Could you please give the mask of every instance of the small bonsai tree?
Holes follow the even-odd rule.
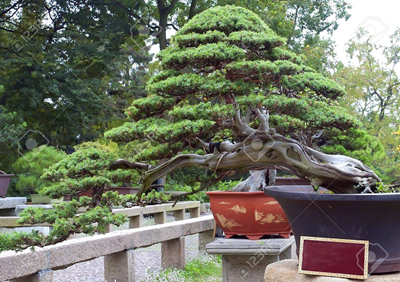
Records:
[[[34,149],[28,153],[24,157],[20,157],[13,165],[14,172],[17,174],[17,181],[15,186],[16,192],[22,195],[27,196],[30,194],[38,193],[49,183],[45,180],[40,178],[44,170],[54,164],[62,160],[66,155],[63,151],[57,149],[51,146],[44,145]]]
[[[19,223],[30,224],[40,224],[47,223],[52,224],[53,228],[47,236],[35,231],[28,233],[13,233],[0,235],[0,251],[7,250],[21,250],[28,247],[49,245],[66,240],[73,233],[84,233],[90,235],[97,233],[104,233],[108,224],[119,226],[128,220],[125,215],[112,213],[112,208],[116,206],[131,207],[139,204],[157,204],[167,201],[169,197],[155,191],[142,198],[138,199],[136,195],[120,195],[116,192],[105,192],[108,188],[120,186],[124,182],[130,182],[135,176],[136,172],[123,170],[109,170],[111,163],[118,157],[109,147],[96,143],[88,142],[77,146],[74,153],[66,156],[59,162],[46,169],[41,178],[51,183],[40,192],[53,198],[65,196],[77,196],[84,191],[92,191],[92,197],[83,196],[71,201],[53,205],[53,209],[49,210],[32,207],[26,209],[19,214]],[[85,210],[79,214],[78,209]]]
[[[142,187],[139,194],[149,190],[153,181],[179,168],[190,166],[207,168],[221,176],[238,171],[255,171],[253,178],[247,180],[246,185],[238,185],[240,190],[245,186],[255,190],[263,188],[270,180],[264,169],[280,169],[288,171],[301,178],[307,178],[315,188],[322,186],[336,193],[353,193],[365,191],[374,191],[379,178],[371,169],[358,160],[346,156],[326,154],[313,149],[314,140],[325,130],[335,129],[341,131],[358,126],[359,122],[336,105],[335,99],[345,94],[344,90],[336,83],[304,65],[303,58],[285,48],[285,39],[277,36],[257,15],[243,8],[231,6],[211,8],[196,16],[177,32],[169,47],[158,54],[163,70],[150,80],[147,87],[149,97],[135,100],[126,113],[133,120],[107,132],[105,136],[117,142],[126,142],[146,138],[155,146],[136,152],[136,163],[119,160],[113,164],[114,168],[124,167],[144,170]],[[156,167],[147,166],[143,161],[158,160],[169,160]]]

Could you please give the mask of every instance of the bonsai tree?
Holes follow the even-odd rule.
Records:
[[[280,169],[288,171],[301,178],[307,178],[315,188],[324,187],[336,193],[373,192],[380,179],[368,166],[353,158],[340,155],[330,155],[317,151],[312,143],[325,130],[335,129],[342,131],[358,126],[359,122],[338,106],[335,99],[345,94],[344,89],[336,83],[304,65],[303,58],[288,50],[285,45],[285,39],[277,36],[257,15],[241,7],[225,6],[210,9],[196,16],[177,32],[169,47],[158,54],[163,70],[149,80],[147,87],[149,96],[135,101],[125,112],[131,120],[123,125],[106,132],[105,136],[117,142],[127,142],[146,138],[154,147],[138,151],[133,162],[118,159],[111,168],[130,168],[143,170],[143,183],[139,195],[149,190],[152,182],[176,169],[188,166],[204,167],[218,174],[217,181],[224,175],[240,171],[253,171],[252,179],[248,179],[246,185],[238,185],[238,190],[259,189],[269,183],[270,177],[265,173],[265,169]],[[165,160],[160,166],[150,166],[145,163],[152,160]]]
[[[24,157],[20,157],[13,165],[13,168],[18,177],[17,182],[15,188],[17,192],[23,195],[39,193],[48,183],[46,180],[40,178],[44,170],[54,164],[62,160],[66,155],[64,152],[53,147],[44,145],[34,149],[28,153]],[[26,161],[32,159],[32,161]]]
[[[47,210],[40,208],[30,207],[21,212],[19,222],[32,225],[36,224],[49,223],[53,228],[47,236],[35,231],[28,233],[13,233],[0,235],[0,251],[7,250],[21,250],[28,247],[49,245],[66,240],[72,233],[84,233],[90,235],[97,233],[104,233],[108,224],[119,226],[127,221],[127,216],[120,214],[114,214],[111,209],[116,206],[131,207],[138,203],[143,204],[161,203],[167,201],[169,197],[155,191],[143,197],[139,200],[136,195],[120,195],[116,192],[104,192],[107,188],[120,186],[122,182],[130,182],[135,176],[135,172],[123,170],[108,170],[109,166],[118,156],[107,146],[92,142],[88,142],[77,146],[74,153],[66,156],[60,161],[44,171],[41,179],[48,181],[48,185],[41,190],[42,194],[55,198],[66,196],[76,196],[83,192],[92,190],[92,197],[83,196],[71,201],[53,205],[53,209]],[[85,211],[79,214],[77,209]]]

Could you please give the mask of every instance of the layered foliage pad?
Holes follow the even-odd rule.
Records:
[[[321,75],[305,65],[302,57],[288,50],[285,44],[285,39],[278,36],[254,13],[244,8],[232,6],[225,6],[210,9],[196,16],[177,32],[169,47],[158,54],[163,70],[149,81],[147,88],[149,96],[135,101],[126,113],[132,120],[107,132],[105,136],[119,142],[127,142],[151,136],[150,141],[160,149],[143,150],[136,155],[136,160],[151,160],[170,157],[188,147],[195,136],[208,141],[233,138],[224,129],[223,122],[232,118],[238,108],[244,112],[250,107],[264,107],[270,111],[270,123],[277,128],[281,134],[290,134],[294,132],[301,132],[309,137],[322,129],[348,129],[358,124],[356,120],[338,108],[334,100],[344,94],[344,90],[335,82]]]
[[[109,166],[118,156],[107,146],[98,143],[88,142],[76,147],[76,151],[72,154],[63,156],[62,160],[46,169],[41,178],[48,186],[41,189],[40,194],[48,195],[52,198],[58,198],[64,196],[75,196],[86,191],[92,191],[92,197],[82,196],[71,201],[55,204],[51,210],[33,207],[26,209],[20,213],[19,223],[30,225],[48,223],[54,227],[47,236],[35,231],[28,233],[13,233],[0,235],[0,252],[6,250],[21,250],[30,246],[45,246],[66,240],[71,234],[80,233],[91,235],[105,232],[106,226],[110,224],[119,226],[128,220],[124,214],[114,214],[111,209],[116,206],[129,207],[138,205],[157,204],[168,201],[170,197],[154,190],[139,200],[136,195],[121,195],[116,192],[107,191],[108,188],[121,186],[126,182],[130,182],[138,172],[123,170],[110,170]]]
[[[60,161],[67,156],[63,151],[59,150],[54,147],[50,146],[42,145],[34,149],[18,159],[13,165],[14,172],[15,172],[18,178],[15,188],[17,192],[24,196],[31,193],[37,193],[49,183],[45,180],[40,178],[44,170],[48,168],[52,165]],[[29,161],[30,159],[35,160],[30,162]]]
[[[86,142],[76,147],[76,152],[67,156],[59,162],[44,171],[42,177],[52,184],[42,189],[42,193],[53,198],[58,198],[64,196],[77,195],[86,191],[92,190],[94,195],[100,196],[104,190],[109,187],[116,187],[120,186],[125,182],[130,182],[135,172],[123,170],[109,170],[109,166],[118,156],[110,149],[107,146],[92,142]]]

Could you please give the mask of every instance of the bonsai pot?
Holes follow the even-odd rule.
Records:
[[[310,185],[310,181],[306,179],[297,178],[293,177],[276,177],[274,186],[287,185]]]
[[[247,238],[255,240],[259,239],[265,235],[277,234],[285,238],[289,238],[291,230],[289,223],[282,209],[276,200],[269,196],[266,196],[262,191],[252,192],[213,191],[211,192],[206,192],[210,199],[211,208],[214,218],[225,234],[225,238],[230,238],[235,235],[245,235]]]
[[[398,224],[400,216],[400,193],[376,194],[320,194],[313,192],[312,186],[273,186],[265,189],[265,194],[274,197],[283,208],[292,228],[296,241],[298,251],[301,236],[364,240],[369,240],[369,273],[386,273],[400,271],[400,224]]]
[[[63,197],[62,197],[58,199],[53,199],[48,196],[43,196],[39,194],[30,194],[31,196],[31,200],[33,204],[52,204],[59,203],[63,202]]]
[[[16,175],[12,174],[6,174],[0,173],[0,197],[5,197],[12,177]]]

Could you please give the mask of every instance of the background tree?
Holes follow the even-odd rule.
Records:
[[[66,155],[64,152],[53,147],[44,145],[34,149],[23,157],[20,157],[13,165],[13,170],[17,177],[15,189],[16,194],[20,196],[26,196],[29,194],[36,194],[48,184],[45,180],[40,178],[44,171],[46,169],[52,165],[62,160]],[[34,161],[27,161],[31,159],[34,159]]]
[[[0,95],[0,103],[10,111],[20,113],[26,122],[28,129],[40,130],[49,139],[50,144],[58,146],[74,145],[85,140],[93,140],[114,123],[123,118],[123,110],[134,98],[143,96],[144,87],[140,77],[144,74],[139,71],[151,59],[145,49],[139,54],[140,44],[143,39],[137,36],[137,30],[130,31],[136,20],[128,15],[125,10],[117,5],[95,5],[87,1],[20,1],[3,1],[0,5],[0,34],[2,51],[0,55],[0,83],[4,88]]]
[[[394,167],[398,167],[398,158],[396,152],[397,141],[392,133],[395,131],[399,123],[399,115],[398,111],[400,100],[399,90],[400,84],[398,75],[396,71],[399,62],[400,38],[400,30],[396,30],[391,36],[391,41],[388,46],[384,46],[374,43],[368,33],[363,30],[359,30],[355,38],[349,41],[347,50],[350,60],[347,66],[338,69],[334,76],[337,81],[345,87],[347,94],[342,99],[341,104],[349,110],[355,113],[362,122],[365,128],[383,144],[386,152],[386,157],[376,166],[385,181],[392,182],[399,181],[392,172]]]
[[[327,156],[303,145],[312,146],[314,136],[323,129],[348,129],[358,124],[357,120],[345,113],[343,109],[335,106],[334,99],[345,94],[344,90],[333,81],[324,77],[303,64],[303,59],[285,48],[285,40],[274,33],[257,15],[240,7],[226,6],[210,9],[196,16],[181,29],[173,39],[173,44],[159,54],[163,70],[149,81],[147,88],[151,96],[134,101],[127,113],[133,121],[108,131],[105,135],[115,141],[128,142],[150,136],[154,147],[137,152],[135,161],[173,158],[167,162],[146,172],[141,192],[146,191],[154,180],[178,168],[190,165],[207,168],[214,172],[229,173],[254,169],[278,168],[285,169],[301,177],[308,177],[314,186],[328,186],[335,192],[355,192],[353,185],[372,186],[380,179],[367,167],[352,158]],[[120,160],[114,167],[126,166],[135,168],[139,165]],[[253,189],[261,189],[258,182],[253,185]],[[243,120],[239,112],[247,112]],[[219,143],[212,142],[221,139],[226,141]],[[258,126],[257,130],[250,126]]]
[[[2,106],[0,106],[0,164],[0,170],[10,173],[12,171],[11,168],[12,163],[17,159],[18,155],[16,151],[17,146],[19,139],[24,133],[26,129],[26,124],[23,120],[17,113],[13,112],[9,112]],[[0,89],[2,87],[0,84]]]

